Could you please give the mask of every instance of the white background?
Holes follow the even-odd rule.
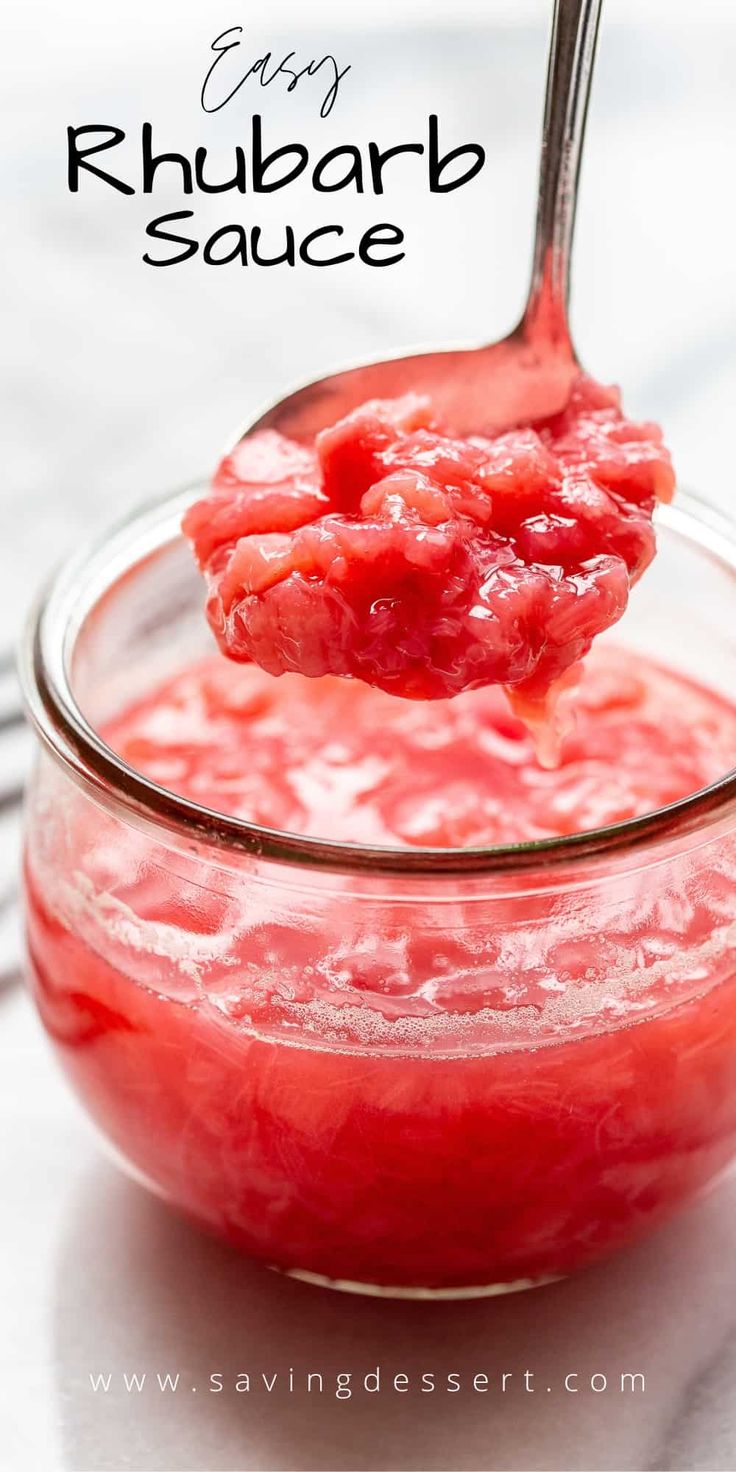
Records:
[[[292,380],[346,360],[433,340],[495,338],[512,326],[523,300],[530,247],[548,6],[536,0],[295,4],[196,3],[6,0],[2,21],[2,198],[5,223],[0,277],[3,541],[0,553],[0,648],[14,638],[35,584],[60,553],[131,503],[207,468],[237,421]],[[727,1186],[642,1249],[579,1280],[515,1302],[433,1309],[350,1303],[271,1279],[179,1224],[103,1164],[53,1066],[20,990],[0,991],[3,1055],[0,1081],[2,1190],[0,1460],[12,1472],[133,1468],[735,1468],[736,1250],[734,1187]],[[574,324],[582,358],[598,376],[622,382],[631,410],[663,419],[683,478],[723,504],[734,504],[730,449],[736,423],[735,280],[736,14],[731,3],[608,0],[589,126],[575,265]],[[270,271],[190,264],[159,272],[141,264],[146,220],[181,205],[175,190],[126,200],[92,183],[74,198],[65,189],[65,125],[109,121],[134,132],[149,118],[161,148],[208,146],[222,166],[256,104],[275,143],[296,136],[315,148],[373,137],[384,144],[421,137],[429,111],[438,111],[448,142],[482,141],[489,161],[479,180],[449,198],[430,199],[418,170],[401,166],[384,201],[312,198],[298,187],[268,201],[230,195],[192,202],[201,234],[231,219],[259,223],[396,220],[407,230],[407,260],[391,270]],[[418,1411],[412,1401],[235,1403],[91,1398],[86,1375],[99,1369],[183,1369],[193,1381],[219,1369],[327,1365],[360,1369],[391,1359],[399,1369],[435,1364],[539,1371],[645,1369],[647,1398],[634,1406],[612,1397],[459,1400]],[[352,67],[330,120],[319,122],[315,91],[243,93],[216,119],[201,114],[197,99],[212,37],[241,22],[254,57],[270,46],[310,56],[331,49]]]

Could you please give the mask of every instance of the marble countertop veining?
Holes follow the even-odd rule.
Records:
[[[577,1279],[502,1301],[431,1305],[355,1301],[273,1277],[199,1235],[123,1179],[101,1156],[53,1063],[23,991],[1,987],[0,1158],[4,1198],[0,1215],[0,1459],[9,1472],[253,1472],[390,1469],[736,1471],[736,1178],[729,1178],[650,1241]],[[201,117],[195,102],[207,43],[234,15],[194,3],[100,7],[91,1],[9,0],[4,26],[0,180],[7,228],[1,271],[4,543],[0,551],[0,650],[16,636],[31,588],[62,550],[147,494],[191,476],[251,407],[292,380],[336,362],[426,340],[496,337],[510,326],[522,300],[531,227],[547,5],[488,0],[485,17],[443,27],[433,4],[417,26],[417,5],[384,7],[380,27],[320,6],[273,5],[248,21],[256,43],[282,37],[305,49],[328,38],[354,68],[334,118],[320,133],[307,101],[263,101],[264,120],[281,140],[410,139],[436,110],[451,143],[477,136],[489,150],[484,179],[447,203],[429,199],[418,174],[407,168],[375,214],[376,201],[342,201],[347,227],[395,217],[407,229],[407,261],[387,272],[248,272],[192,266],[153,272],[139,261],[152,200],[117,200],[91,189],[73,199],[65,189],[64,127],[95,118],[133,130],[152,116],[162,148],[207,142],[225,163],[234,121]],[[736,137],[736,14],[711,0],[701,8],[628,5],[604,24],[583,183],[575,277],[575,319],[582,357],[594,370],[624,382],[632,410],[664,420],[684,479],[733,506],[731,456],[736,390],[733,148]],[[364,1373],[380,1365],[384,1374],[457,1371],[465,1378],[459,1395],[307,1394],[304,1371]],[[289,204],[217,197],[194,202],[200,233],[230,219],[317,221],[326,211],[297,190]],[[89,1374],[181,1373],[177,1394],[91,1390]],[[210,1374],[281,1372],[273,1395],[208,1393]],[[2,886],[12,883],[18,819],[9,811],[0,824]],[[643,1393],[616,1390],[622,1372],[645,1376]],[[491,1376],[489,1393],[474,1393],[464,1381],[475,1373]],[[502,1371],[516,1376],[507,1394],[495,1386]],[[560,1388],[565,1373],[578,1374],[576,1393]],[[591,1375],[606,1375],[606,1390],[590,1388]],[[290,1366],[298,1383],[292,1394],[283,1385]]]

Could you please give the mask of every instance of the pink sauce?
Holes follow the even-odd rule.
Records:
[[[618,393],[582,376],[573,384],[567,408],[553,418],[495,433],[460,437],[434,420],[430,401],[416,396],[365,404],[303,446],[266,429],[242,442],[217,470],[210,495],[191,508],[183,521],[208,587],[207,615],[223,651],[233,660],[255,662],[271,673],[350,676],[404,697],[438,699],[492,683],[507,686],[520,713],[538,714],[601,633],[621,618],[631,588],[654,555],[652,514],[656,499],[669,500],[675,482],[658,426],[632,423],[622,415]]]
[[[196,857],[176,856],[83,799],[54,792],[55,775],[30,826],[27,866],[32,981],[45,1024],[91,1114],[139,1176],[198,1221],[269,1264],[353,1282],[448,1289],[529,1280],[570,1271],[631,1240],[692,1195],[729,1160],[736,1144],[736,971],[733,837],[658,864],[606,869],[588,889],[557,888],[540,875],[413,885],[400,876],[372,885],[365,876],[321,876],[273,865],[264,880],[249,863],[230,874]],[[565,738],[559,768],[541,771],[526,732],[497,690],[483,689],[446,702],[409,704],[352,681],[273,680],[252,666],[238,670],[216,656],[175,678],[111,724],[106,737],[127,760],[163,784],[213,807],[296,832],[398,845],[506,842],[585,829],[647,811],[697,789],[731,766],[736,752],[736,709],[704,689],[635,657],[596,646],[582,678],[577,729]]]
[[[712,692],[626,652],[609,647],[596,649],[586,662],[574,703],[575,724],[562,743],[557,769],[540,769],[531,736],[496,686],[442,701],[408,702],[355,682],[327,678],[315,682],[293,674],[276,681],[255,667],[238,667],[216,656],[174,678],[107,728],[107,740],[134,769],[208,807],[289,832],[365,844],[461,847],[506,844],[590,830],[648,813],[707,785],[728,770],[736,757],[736,710]]]

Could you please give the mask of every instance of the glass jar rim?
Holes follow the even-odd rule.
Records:
[[[288,833],[223,814],[164,788],[123,761],[85,717],[72,690],[70,668],[75,639],[98,602],[120,578],[180,539],[181,516],[202,485],[196,483],[140,506],[64,562],[42,590],[29,618],[20,654],[20,676],[27,712],[45,748],[94,796],[148,822],[207,845],[291,865],[314,867],[335,872],[483,876],[489,873],[555,869],[561,864],[589,860],[698,831],[705,819],[716,821],[736,798],[736,768],[702,789],[652,812],[586,832],[494,846],[445,848],[366,845]],[[658,508],[658,520],[693,541],[736,573],[736,522],[693,493],[678,492],[676,504]]]

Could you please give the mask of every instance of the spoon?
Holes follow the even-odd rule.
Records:
[[[571,340],[567,310],[572,242],[579,171],[601,5],[602,0],[555,0],[547,77],[532,276],[527,303],[519,326],[508,336],[495,344],[469,349],[437,349],[348,368],[303,385],[270,406],[242,430],[236,441],[264,428],[272,429],[296,440],[311,441],[316,433],[369,399],[397,397],[409,391],[430,396],[437,417],[457,434],[501,431],[557,413],[566,405],[571,383],[580,370]]]

